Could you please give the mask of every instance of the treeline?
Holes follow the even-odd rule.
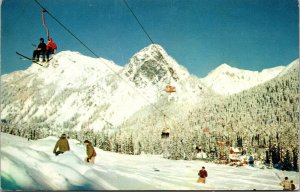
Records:
[[[207,153],[210,159],[215,159],[228,158],[228,152],[230,147],[239,147],[243,154],[250,155],[254,155],[256,160],[261,160],[267,163],[271,163],[276,167],[288,170],[299,170],[298,163],[298,121],[298,117],[299,113],[298,108],[299,81],[298,74],[298,66],[293,66],[289,73],[246,91],[227,97],[215,96],[188,111],[184,108],[178,108],[173,110],[178,114],[172,114],[172,122],[168,125],[164,124],[162,115],[154,111],[145,115],[138,116],[126,122],[123,126],[127,128],[123,135],[130,134],[134,135],[134,142],[139,142],[144,152],[154,154],[164,154],[164,156],[173,159],[195,159],[195,147],[198,146]],[[160,135],[162,130],[167,126],[172,126],[170,130],[170,137],[167,139],[161,139]],[[225,143],[223,148],[220,144],[221,142]]]

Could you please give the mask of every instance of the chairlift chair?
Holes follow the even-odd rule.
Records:
[[[176,87],[175,86],[167,85],[165,89],[166,92],[168,93],[172,93],[176,92]]]
[[[164,129],[161,134],[161,138],[168,138],[170,133],[170,129],[168,128],[166,129]]]
[[[161,138],[168,138],[170,133],[170,128],[167,127],[165,117],[166,119],[166,115],[164,115],[164,124],[165,128],[163,130],[161,134]]]

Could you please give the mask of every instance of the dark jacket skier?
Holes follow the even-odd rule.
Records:
[[[293,180],[290,181],[291,185],[291,190],[295,190],[296,188],[294,182],[293,184]]]
[[[56,156],[65,152],[65,151],[69,151],[70,150],[69,143],[66,137],[66,134],[62,134],[59,140],[57,141],[53,151],[53,154],[54,152]],[[57,148],[59,149],[57,152]]]
[[[203,168],[200,170],[199,169],[198,175],[199,177],[197,182],[205,183],[206,179],[207,176],[208,178],[208,174],[206,170],[205,171],[205,167],[201,167]]]
[[[44,40],[43,38],[42,38],[40,38],[40,42],[37,48],[36,49],[35,51],[34,49],[32,60],[39,61],[39,57],[41,54],[44,62],[45,60],[46,43],[45,45]],[[36,56],[38,58],[35,60]]]
[[[85,140],[84,143],[86,145],[86,149],[87,157],[85,158],[86,162],[90,162],[92,164],[96,163],[95,162],[96,152],[91,142],[87,140]]]
[[[252,166],[254,166],[254,160],[253,156],[250,156],[248,160],[249,161],[249,165]]]

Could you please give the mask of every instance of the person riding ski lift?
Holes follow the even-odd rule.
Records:
[[[47,63],[49,60],[49,56],[50,54],[54,54],[55,50],[57,49],[57,45],[54,43],[52,38],[49,38],[48,43],[46,47],[46,53],[47,61],[46,59]]]
[[[39,60],[40,55],[42,55],[43,62],[45,61],[45,57],[46,45],[44,42],[44,39],[42,38],[40,38],[40,42],[37,48],[34,50],[32,60],[38,62]]]

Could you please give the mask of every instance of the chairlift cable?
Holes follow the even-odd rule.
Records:
[[[151,38],[150,36],[145,29],[141,23],[138,18],[134,13],[133,11],[129,6],[126,0],[123,0],[123,1],[126,6],[130,11],[140,26],[141,28],[144,32],[148,38],[151,42],[153,45],[154,43],[154,42]]]

